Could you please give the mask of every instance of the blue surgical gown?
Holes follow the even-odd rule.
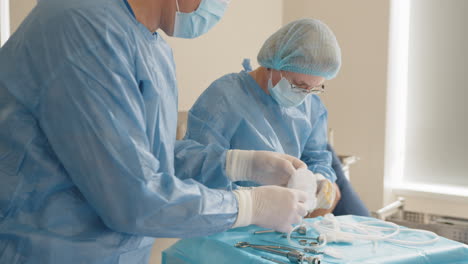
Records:
[[[0,51],[0,263],[87,263],[111,264],[118,263],[147,263],[154,237],[188,237],[211,234],[229,229],[237,217],[237,202],[233,193],[227,190],[213,190],[192,179],[180,179],[175,176],[174,155],[177,115],[177,91],[172,51],[160,35],[151,33],[135,19],[123,0],[49,0],[39,2],[19,28]],[[226,150],[218,145],[203,146],[192,141],[183,141],[187,154],[197,158],[205,164],[192,169],[193,175],[214,173],[228,182],[223,169]]]
[[[286,108],[279,105],[271,96],[266,94],[246,70],[236,73],[228,74],[214,81],[203,93],[189,111],[187,129],[185,139],[195,140],[203,144],[215,143],[227,149],[260,150],[273,151],[288,154],[304,161],[312,172],[319,173],[334,182],[336,177],[331,165],[332,158],[331,154],[327,149],[327,111],[320,99],[317,95],[309,95],[301,106]],[[176,156],[181,157],[176,160],[176,174],[189,178],[191,167],[189,157],[185,152],[184,148],[176,145]],[[214,188],[224,188],[223,180],[207,182],[207,185]],[[252,186],[257,185],[252,182],[241,182],[237,184]],[[249,69],[249,65],[245,64],[244,68]]]

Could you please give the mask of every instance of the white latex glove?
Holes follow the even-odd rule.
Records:
[[[307,199],[307,195],[304,191],[290,189],[276,186],[262,186],[247,190],[243,189],[233,191],[238,201],[239,212],[235,223],[233,227],[239,227],[254,224],[265,228],[272,229],[281,232],[289,232],[293,229],[292,225],[301,223],[302,219],[307,213],[306,207],[305,203]]]
[[[309,170],[305,168],[302,168],[297,170],[295,174],[291,177],[288,183],[287,187],[293,189],[301,190],[307,193],[308,197],[308,201],[306,205],[308,212],[311,212],[316,209],[317,205],[317,196],[316,198],[317,190],[317,176]]]
[[[273,152],[265,151],[228,150],[226,157],[226,175],[233,181],[253,181],[263,185],[275,185],[286,186],[291,176],[295,173],[296,169],[307,167],[305,163],[298,159],[289,155]]]
[[[316,209],[329,209],[333,204],[336,194],[336,190],[331,182],[322,175],[320,174],[315,174],[309,170],[301,168],[296,171],[296,172],[290,179],[287,186],[289,188],[301,190],[305,192],[309,195],[307,206],[307,210],[311,212]]]

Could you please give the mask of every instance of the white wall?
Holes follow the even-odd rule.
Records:
[[[0,48],[6,41],[10,34],[10,14],[9,1],[7,0],[0,0]]]
[[[303,17],[310,17],[319,19],[329,25],[336,35],[342,49],[342,68],[337,78],[328,82],[326,94],[322,97],[329,111],[329,127],[334,128],[334,144],[338,152],[357,155],[362,159],[351,167],[351,182],[368,207],[373,211],[383,206],[383,199],[385,127],[387,72],[387,60],[389,17],[389,0],[355,0],[351,1],[331,0],[285,0],[284,5],[284,23]]]
[[[386,192],[389,199],[394,199],[396,195],[406,197],[406,210],[464,218],[468,218],[468,180],[466,173],[468,166],[466,162],[468,156],[467,123],[465,122],[468,109],[465,102],[468,95],[466,88],[467,78],[467,63],[468,55],[466,48],[468,41],[466,29],[468,2],[464,0],[441,1],[437,0],[393,0],[395,17],[392,23],[391,51],[390,60],[402,60],[389,70],[389,81],[387,128]]]
[[[465,137],[468,133],[468,122],[464,122],[468,113],[465,100],[468,98],[467,81],[468,54],[465,49],[468,45],[468,36],[466,28],[468,21],[466,14],[468,10],[468,1],[462,0],[441,1],[437,0],[412,0],[411,7],[408,82],[408,110],[406,132],[405,176],[409,181],[468,187],[468,164],[466,160],[468,156],[468,141]]]

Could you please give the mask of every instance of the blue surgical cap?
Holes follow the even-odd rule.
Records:
[[[301,19],[292,22],[284,26],[266,40],[259,53],[257,59],[261,66],[278,70],[287,71],[323,77],[328,80],[334,78],[337,74],[341,65],[341,51],[335,36],[328,26],[318,20],[312,19]]]

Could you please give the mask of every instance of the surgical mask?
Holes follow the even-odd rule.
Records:
[[[176,37],[190,39],[198,37],[204,34],[210,30],[214,25],[216,25],[223,15],[228,4],[231,0],[202,0],[198,8],[194,11],[190,13],[183,13],[179,11],[178,0],[176,0],[177,10],[175,20],[173,36]]]
[[[286,78],[282,77],[280,81],[273,87],[272,82],[272,75],[270,72],[270,77],[268,81],[268,88],[269,92],[275,101],[280,105],[284,107],[294,107],[298,106],[303,103],[308,94],[299,92],[293,90],[290,83]]]

